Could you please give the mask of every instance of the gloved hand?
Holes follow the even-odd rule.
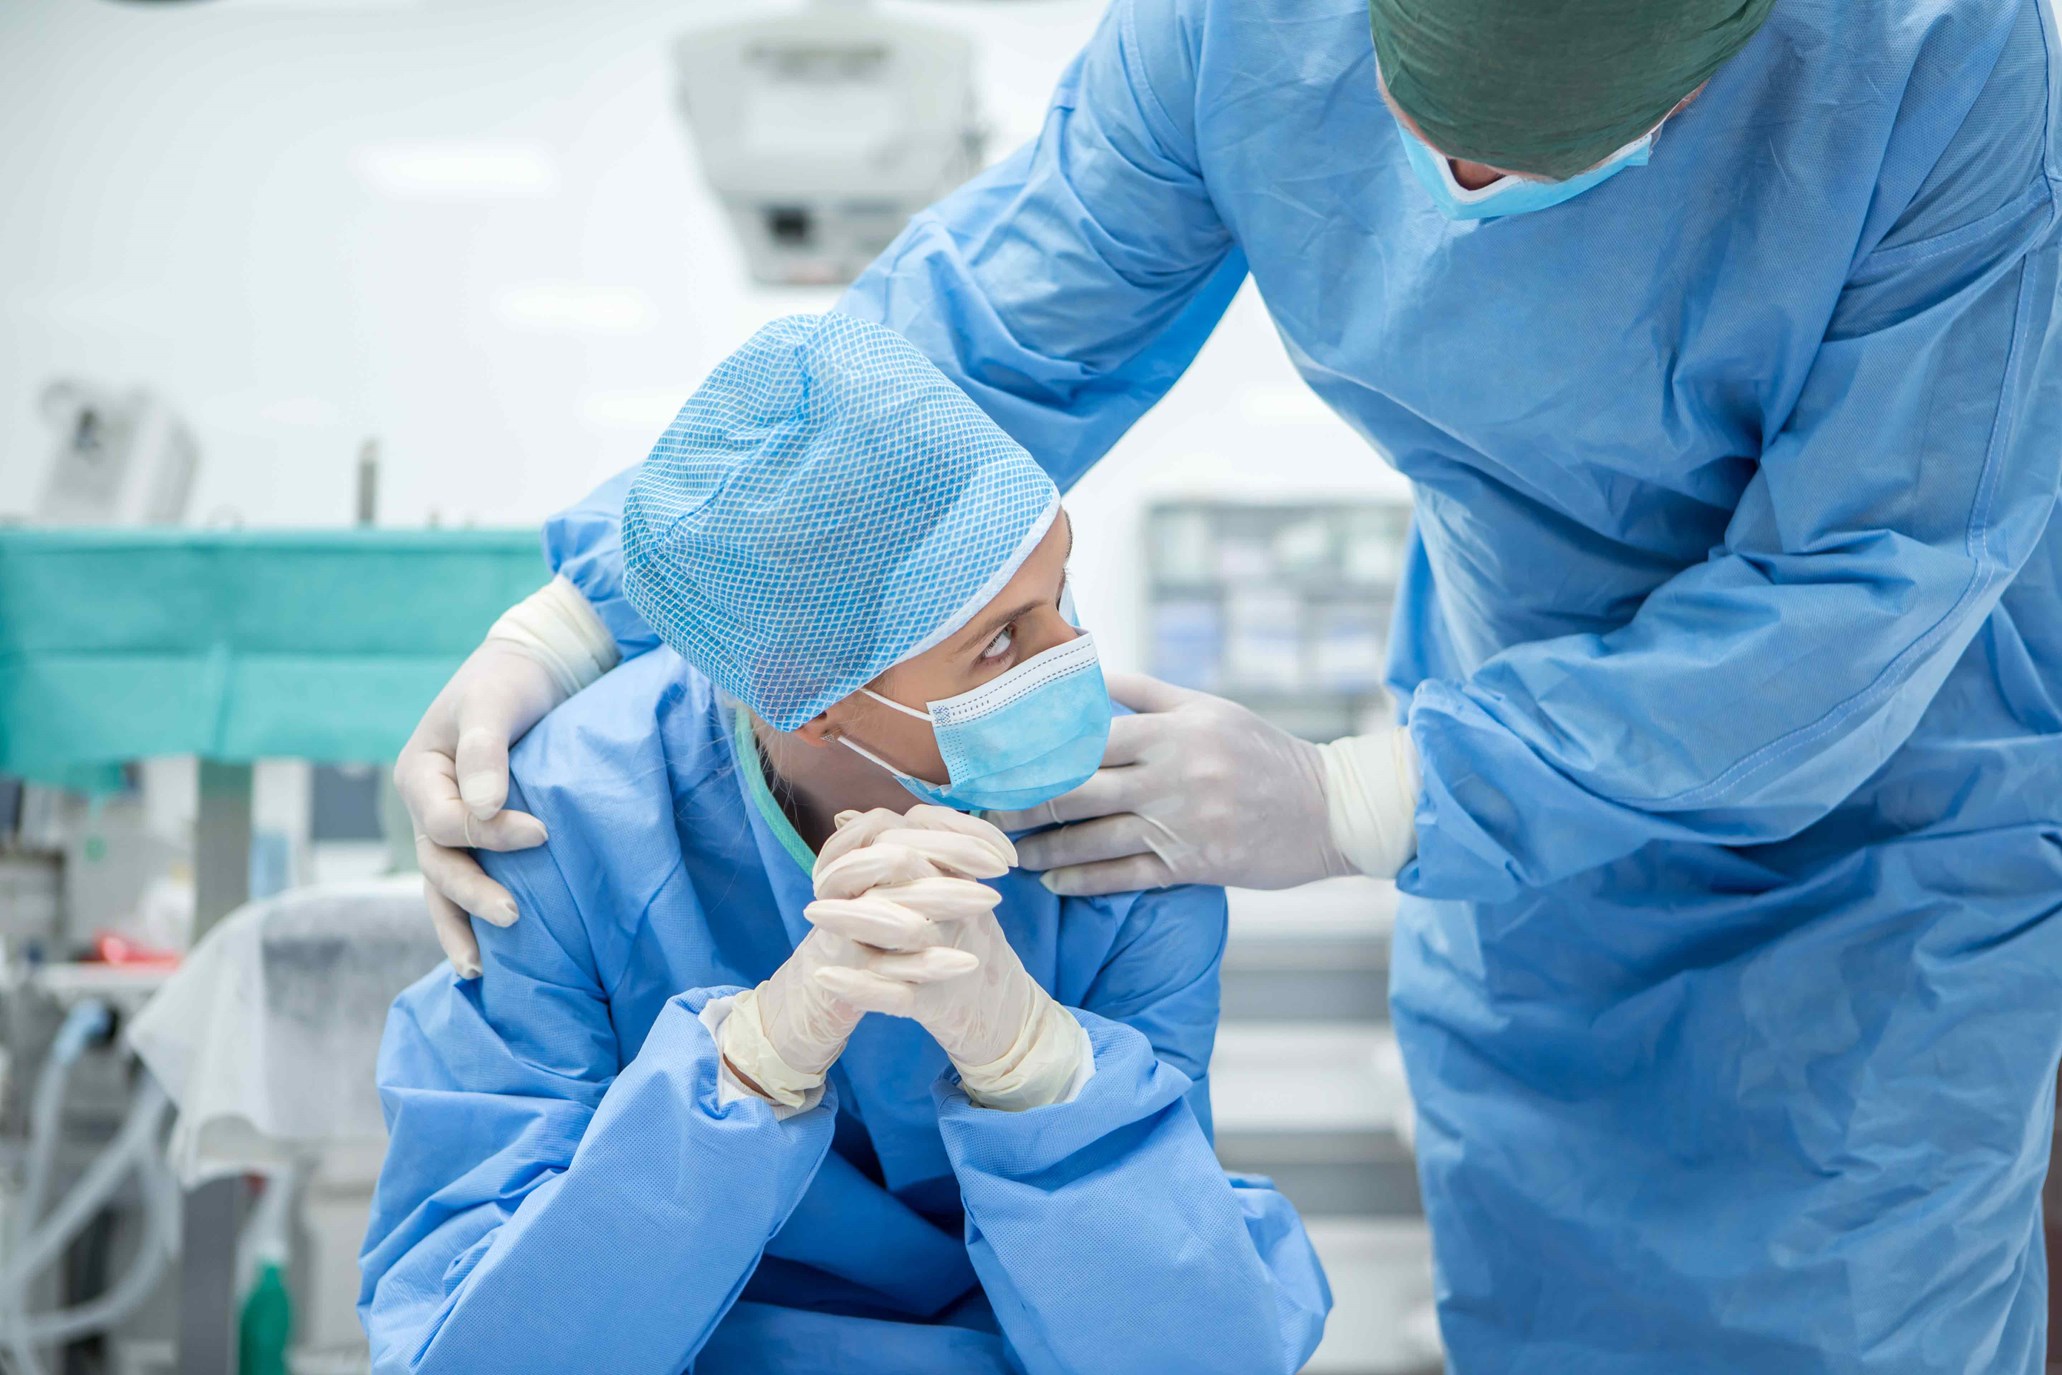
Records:
[[[820,1085],[866,1009],[844,1000],[818,976],[835,968],[866,967],[887,984],[908,988],[960,977],[976,968],[975,958],[952,948],[922,948],[880,959],[840,934],[822,929],[811,931],[773,975],[736,999],[721,1029],[721,1053],[744,1086],[768,1100],[790,1107],[801,1106],[810,1090]]]
[[[1078,1022],[1029,976],[993,915],[1000,895],[977,880],[1006,874],[1016,855],[1006,836],[987,823],[944,808],[920,805],[901,817],[879,811],[840,817],[840,829],[820,856],[816,872],[817,899],[805,912],[819,933],[834,933],[857,944],[862,958],[820,969],[815,980],[847,1005],[915,1020],[929,1031],[952,1060],[971,1099],[980,1106],[1018,1111],[1064,1098],[1086,1056],[1086,1037]],[[979,966],[961,976],[920,983],[896,976],[902,961],[929,950],[971,956]]]
[[[772,976],[736,999],[721,1029],[721,1049],[734,1074],[761,1097],[796,1108],[823,1079],[867,1007],[840,998],[826,971],[864,969],[879,988],[900,990],[913,998],[917,989],[966,975],[978,966],[978,957],[928,938],[932,922],[947,923],[991,909],[1000,898],[990,888],[946,875],[973,872],[992,877],[1008,870],[978,838],[937,831],[938,841],[927,854],[905,846],[859,847],[892,828],[910,825],[899,814],[881,808],[869,813],[846,813],[815,867],[818,898],[845,899],[881,883],[895,883],[905,902],[892,908],[853,914],[845,931],[821,927],[810,932]],[[986,825],[940,808],[918,808],[982,828]],[[854,936],[881,940],[882,948],[865,947]]]
[[[1416,756],[1406,733],[1395,730],[1318,746],[1289,735],[1238,704],[1138,675],[1118,675],[1109,680],[1113,698],[1141,714],[1113,719],[1103,767],[1087,783],[1050,803],[1025,811],[991,814],[993,822],[1011,831],[1058,825],[1020,841],[1023,866],[1046,871],[1042,881],[1054,892],[1069,895],[1101,894],[1186,883],[1206,883],[1272,890],[1356,872],[1392,878],[1415,852]]]
[[[525,813],[502,811],[507,794],[509,746],[554,707],[613,665],[618,654],[602,623],[570,583],[560,577],[504,615],[432,703],[397,759],[393,779],[413,822],[427,900],[440,945],[462,978],[480,973],[479,951],[466,913],[505,927],[517,918],[516,906],[506,889],[486,876],[469,849],[504,851],[533,847],[547,840],[545,826]]]

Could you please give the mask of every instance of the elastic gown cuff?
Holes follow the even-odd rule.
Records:
[[[557,575],[544,587],[504,613],[490,629],[486,639],[510,642],[545,667],[552,677],[562,699],[570,698],[620,662],[619,646],[583,595],[564,575]]]
[[[993,1110],[1016,1111],[1071,1102],[1094,1071],[1094,1053],[1087,1036],[1070,1012],[1057,1002],[1046,997],[1020,1043],[992,1065],[959,1069],[960,1086],[975,1105]]]
[[[1406,729],[1391,726],[1363,736],[1345,737],[1318,747],[1323,768],[1328,827],[1334,845],[1357,871],[1374,878],[1391,879],[1408,863],[1416,849],[1414,818],[1421,789],[1416,749]]]
[[[733,992],[712,998],[697,1015],[718,1049],[718,1104],[726,1107],[735,1102],[746,1100],[767,1103],[777,1120],[782,1121],[817,1107],[824,1095],[824,1083],[820,1082],[803,1093],[800,1104],[788,1105],[771,1101],[753,1092],[733,1073],[728,1060],[722,1053],[723,1042],[721,1031],[742,992]]]
[[[820,1108],[835,1113],[838,1104],[834,1089],[826,1082],[800,1107],[787,1111],[748,1090],[727,1072],[716,1034],[736,997],[745,990],[735,987],[722,986],[688,990],[674,996],[669,1005],[677,1005],[701,1029],[695,1039],[705,1034],[714,1072],[699,1092],[705,1110],[718,1117],[749,1116],[755,1108],[767,1111],[776,1122],[812,1118]],[[668,1015],[662,1012],[647,1045],[657,1036]]]
[[[1420,685],[1413,697],[1408,729],[1421,777],[1413,821],[1417,848],[1412,859],[1396,877],[1400,891],[1424,897],[1489,901],[1504,900],[1525,886],[1516,857],[1498,837],[1519,827],[1518,802],[1485,783],[1485,762],[1469,752],[1481,743],[1453,714],[1472,710],[1464,695],[1451,685],[1434,679]]]

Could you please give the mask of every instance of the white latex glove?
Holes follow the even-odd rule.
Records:
[[[840,813],[835,819],[838,828],[820,850],[813,869],[813,886],[817,898],[851,898],[878,886],[937,876],[977,879],[1000,878],[1018,864],[1017,854],[1009,839],[988,821],[942,806],[919,804],[902,813],[885,808]],[[879,845],[889,831],[913,832],[893,845]]]
[[[908,905],[850,915],[849,933],[825,928],[813,929],[773,975],[737,999],[721,1029],[721,1050],[734,1075],[750,1090],[784,1107],[798,1107],[822,1081],[867,1008],[840,998],[824,971],[862,969],[881,987],[910,990],[966,975],[977,967],[977,957],[926,938],[932,920],[948,922],[992,909],[1000,896],[982,885],[944,876],[974,869],[990,877],[1008,871],[980,839],[939,830],[934,859],[901,845],[855,850],[893,827],[908,827],[902,815],[881,808],[869,813],[846,813],[816,866],[815,893],[836,902],[883,882],[897,883]],[[879,939],[880,948],[865,947],[854,937]],[[958,817],[944,808],[921,809]],[[967,824],[987,829],[984,823],[962,818]]]
[[[394,770],[394,783],[412,819],[427,900],[440,945],[462,978],[480,973],[479,952],[466,913],[505,927],[518,917],[508,890],[487,877],[469,852],[472,848],[505,851],[533,847],[548,839],[543,824],[526,814],[501,810],[508,794],[508,748],[547,712],[613,665],[618,655],[612,639],[578,591],[560,577],[505,615],[437,696],[401,752]]]
[[[943,808],[925,806],[898,818],[891,813],[847,814],[815,870],[818,899],[805,912],[819,933],[834,933],[860,945],[864,958],[819,970],[815,979],[845,1004],[918,1021],[945,1050],[975,1104],[1012,1111],[1056,1102],[1067,1095],[1087,1058],[1086,1038],[1077,1021],[1030,977],[992,914],[1000,895],[977,880],[1006,874],[1016,856],[1006,836],[987,823]],[[901,962],[917,952],[946,951],[972,957],[979,967],[959,977],[920,983],[897,977]]]
[[[1238,704],[1135,674],[1110,678],[1112,697],[1140,714],[1113,719],[1103,767],[1078,789],[1036,809],[989,815],[1008,831],[1057,826],[1020,840],[1021,864],[1042,871],[1047,888],[1065,895],[1094,895],[1194,882],[1272,890],[1356,872],[1392,878],[1415,853],[1414,813],[1418,788],[1415,753],[1405,732],[1393,731],[1318,746],[1290,735]]]
[[[721,1050],[732,1071],[746,1088],[781,1106],[800,1107],[810,1090],[819,1086],[866,1009],[841,999],[820,976],[827,970],[863,966],[886,983],[907,988],[962,976],[975,969],[975,958],[950,948],[919,948],[890,957],[877,957],[842,935],[821,929],[811,931],[772,977],[738,997],[721,1029]]]

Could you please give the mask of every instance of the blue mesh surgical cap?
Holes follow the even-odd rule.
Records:
[[[905,338],[877,324],[836,313],[785,317],[767,325],[709,375],[654,447],[625,501],[622,530],[627,598],[670,646],[777,729],[791,731],[900,661],[922,652],[963,627],[1009,580],[1051,525],[1060,504],[1056,486],[1035,461]]]

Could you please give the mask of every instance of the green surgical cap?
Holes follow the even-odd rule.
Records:
[[[1586,171],[1647,132],[1748,42],[1764,22],[1773,0],[1371,0],[1372,31],[1381,74],[1393,101],[1415,121],[1427,141],[1449,156],[1559,180]]]

